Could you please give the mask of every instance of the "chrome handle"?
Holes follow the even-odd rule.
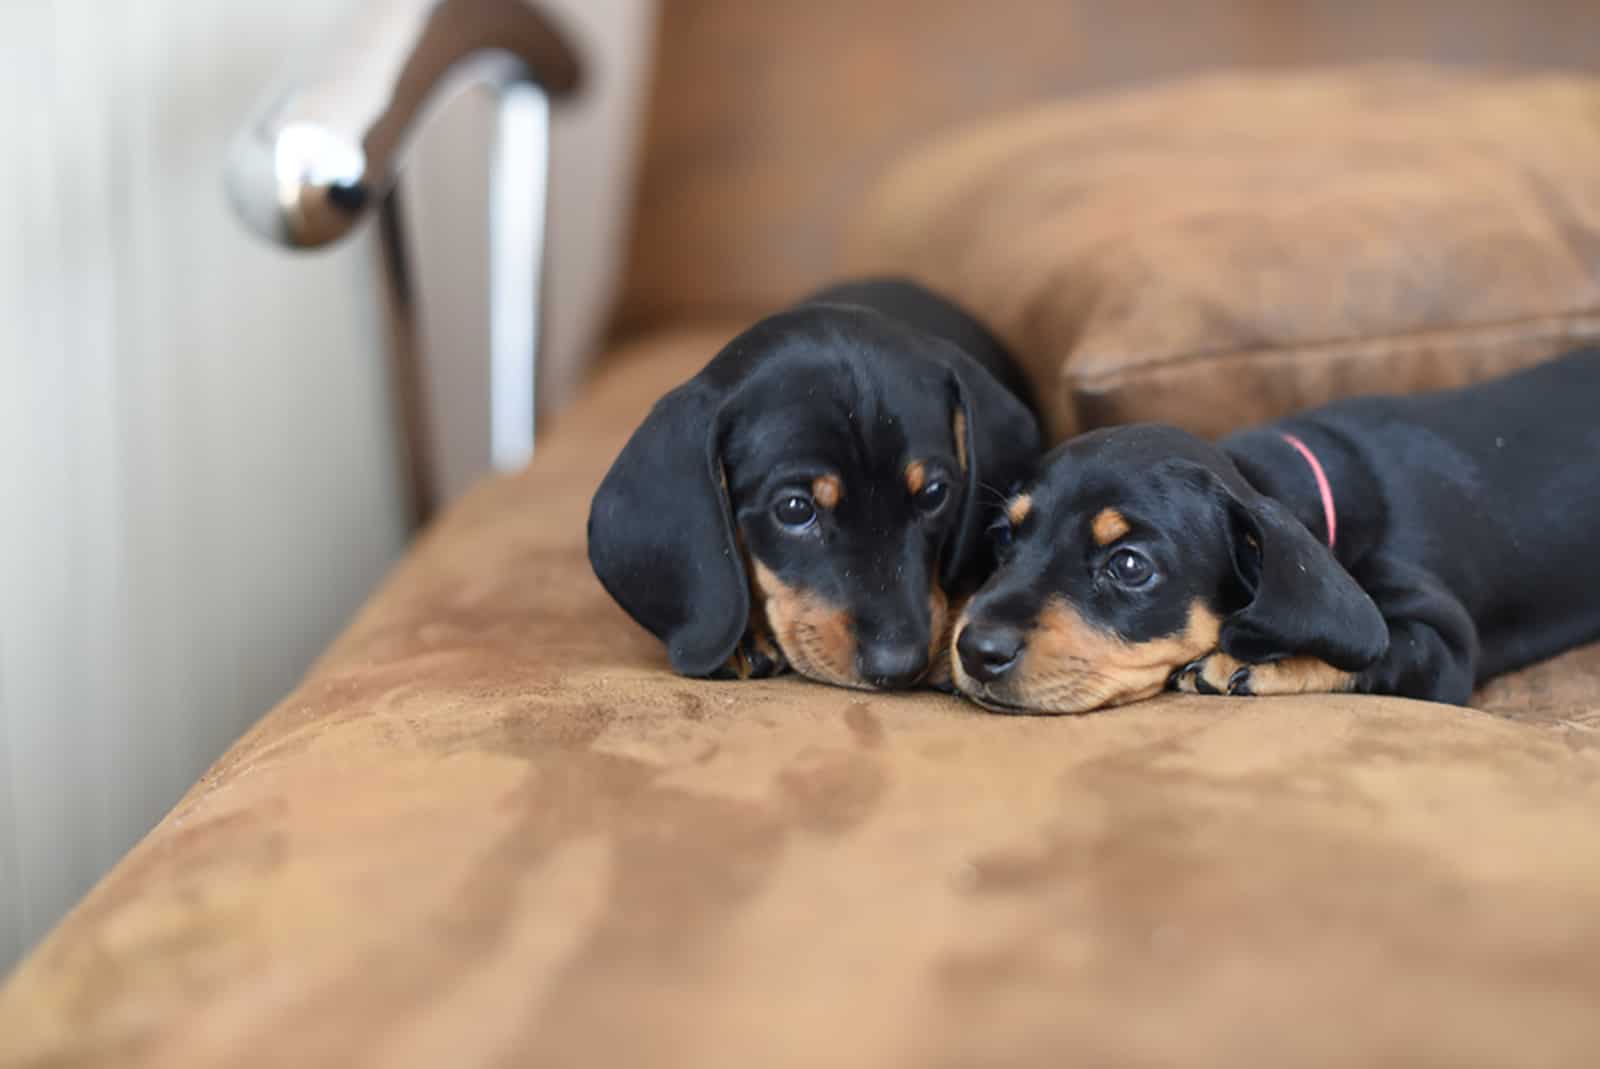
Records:
[[[567,39],[545,14],[521,0],[376,0],[358,8],[337,43],[314,58],[291,86],[274,92],[234,139],[226,171],[226,187],[237,212],[253,229],[269,239],[291,247],[310,248],[337,241],[388,194],[399,174],[401,159],[425,112],[448,92],[467,83],[509,84],[529,81],[553,99],[573,92],[580,82],[579,62]]]

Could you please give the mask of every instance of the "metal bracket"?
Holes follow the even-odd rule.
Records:
[[[574,49],[548,17],[522,0],[379,0],[357,8],[334,43],[307,63],[249,119],[232,143],[226,174],[227,193],[240,217],[262,237],[290,248],[306,249],[333,244],[352,231],[374,205],[380,209],[380,243],[391,328],[390,359],[414,521],[422,525],[436,506],[420,339],[402,213],[395,192],[406,151],[430,108],[469,85],[490,85],[501,93],[501,117],[493,163],[491,201],[491,454],[497,466],[519,465],[531,454],[539,318],[537,312],[543,255],[550,100],[570,95],[580,86],[580,66]]]

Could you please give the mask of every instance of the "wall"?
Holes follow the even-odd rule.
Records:
[[[4,0],[0,15],[0,505],[0,972],[134,842],[238,733],[287,690],[403,547],[403,534],[383,371],[370,235],[330,254],[291,257],[249,239],[228,215],[218,179],[226,138],[295,44],[318,34],[340,7],[316,0]]]

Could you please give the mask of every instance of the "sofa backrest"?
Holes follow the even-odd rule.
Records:
[[[1179,5],[1160,0],[664,0],[619,330],[625,331],[694,313],[760,311],[791,301],[830,276],[849,219],[873,181],[901,154],[950,128],[1034,101],[1073,92],[1132,85],[1223,66],[1272,67],[1377,58],[1415,58],[1593,69],[1592,0],[1415,0],[1393,5],[1355,5],[1342,0],[1197,0]]]

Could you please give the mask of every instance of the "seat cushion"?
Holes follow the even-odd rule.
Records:
[[[990,322],[1028,365],[1059,437],[1118,421],[1161,421],[1213,436],[1350,394],[1443,388],[1503,373],[1600,336],[1600,82],[1577,76],[1513,76],[1394,66],[1359,67],[1306,74],[1225,74],[1116,96],[1034,107],[949,135],[898,163],[870,200],[853,233],[852,269],[920,274]]]
[[[722,684],[674,677],[660,646],[611,604],[587,568],[582,529],[590,493],[624,439],[659,393],[696,370],[736,328],[727,323],[660,336],[624,352],[544,442],[530,471],[480,485],[429,533],[300,687],[243,737],[0,989],[0,1065],[419,1065],[886,1066],[1059,1064],[1589,1066],[1600,1047],[1600,852],[1592,848],[1600,802],[1600,659],[1589,649],[1488,689],[1480,711],[1345,695],[1285,700],[1169,697],[1102,714],[1060,718],[996,717],[946,695],[861,693],[790,679]]]

